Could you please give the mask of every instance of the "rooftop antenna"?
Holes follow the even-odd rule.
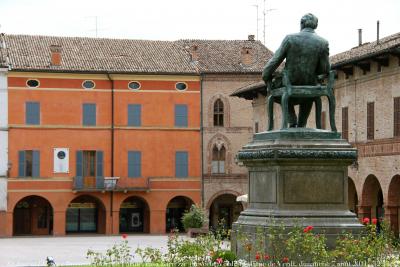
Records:
[[[256,26],[257,24],[256,29],[257,29],[256,32],[256,40],[260,39],[258,38],[259,30],[259,15],[258,17],[259,13],[259,7],[257,4],[252,6],[256,7],[256,13],[257,11],[256,16],[257,23]]]
[[[95,36],[97,39],[98,35],[98,16],[88,16],[84,18],[94,18],[95,20],[95,29],[91,29],[90,31],[95,31]]]
[[[266,13],[277,9],[266,9],[266,0],[263,0],[264,4],[263,15],[263,44],[266,45]]]

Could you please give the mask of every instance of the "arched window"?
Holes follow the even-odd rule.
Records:
[[[224,126],[224,106],[223,102],[219,99],[217,99],[214,104],[214,126]]]
[[[215,145],[213,148],[212,155],[212,173],[215,174],[224,174],[225,172],[225,158],[226,151],[224,146],[222,146],[218,149],[219,148]]]

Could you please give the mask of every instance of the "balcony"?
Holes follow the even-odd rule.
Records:
[[[158,189],[185,188],[189,189],[200,188],[200,184],[201,180],[200,177],[179,178],[173,177],[154,177],[132,178],[122,177],[124,178],[116,177],[73,177],[73,191],[80,192],[96,192],[100,191],[103,192],[108,191],[121,192],[144,191],[148,192],[152,189]]]
[[[84,192],[107,191],[149,191],[149,178],[142,179],[138,180],[133,184],[131,183],[127,184],[127,179],[120,180],[119,177],[73,177],[73,190],[79,192]]]

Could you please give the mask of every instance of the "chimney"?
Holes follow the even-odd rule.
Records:
[[[191,61],[198,61],[199,59],[198,45],[196,44],[194,44],[189,47],[189,52],[191,56]]]
[[[248,35],[248,41],[255,41],[255,35]]]
[[[379,35],[380,27],[380,22],[378,19],[377,24],[377,44],[379,44],[379,39],[380,39]]]
[[[54,66],[60,66],[61,64],[61,53],[62,49],[61,45],[50,45],[51,57],[51,65]]]
[[[361,46],[362,44],[362,29],[358,29],[358,40],[359,38],[358,43],[359,43],[358,46]]]
[[[252,48],[248,47],[243,47],[241,50],[241,63],[244,65],[249,65],[253,63],[253,53]]]

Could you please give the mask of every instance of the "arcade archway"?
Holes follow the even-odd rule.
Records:
[[[348,209],[356,214],[358,214],[358,197],[357,192],[354,181],[349,177],[348,178]]]
[[[88,195],[81,195],[72,200],[69,204],[66,213],[66,233],[105,233],[105,208],[102,202],[98,199],[92,196]]]
[[[13,235],[51,235],[53,231],[53,209],[49,201],[42,197],[38,196],[27,196],[19,201],[14,208],[13,213]]]
[[[209,225],[210,229],[216,229],[219,227],[223,227],[226,229],[232,229],[232,223],[235,222],[243,209],[242,203],[236,201],[236,196],[232,194],[222,194],[213,200],[212,204],[210,206],[210,212]]]
[[[382,219],[384,215],[384,210],[383,205],[384,205],[382,189],[378,180],[375,176],[369,175],[366,179],[363,186],[362,195],[362,203],[361,208],[363,209],[358,211],[361,213],[362,217],[375,218]]]
[[[183,215],[186,211],[189,211],[191,206],[191,205],[195,203],[190,199],[186,197],[182,196],[177,196],[169,201],[166,211],[166,231],[169,232],[172,230],[176,229],[181,232],[183,232],[184,228],[181,220]]]
[[[395,175],[392,179],[389,185],[388,194],[387,216],[390,222],[391,229],[392,229],[396,237],[400,236],[399,235],[400,229],[400,210],[400,175]]]
[[[121,205],[120,210],[119,229],[120,233],[148,233],[149,231],[150,214],[148,205],[146,201],[139,197],[131,196],[124,200],[124,201]]]

